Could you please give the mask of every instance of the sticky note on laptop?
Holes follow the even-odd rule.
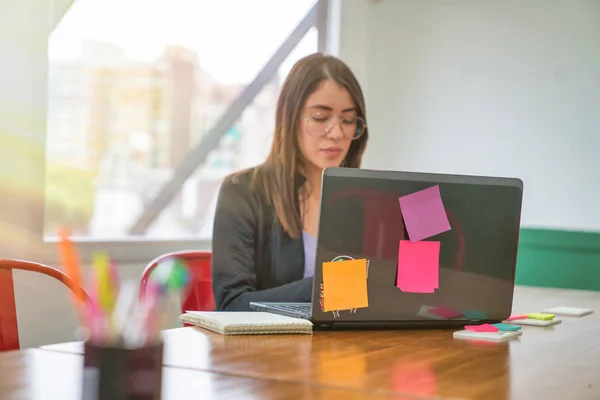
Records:
[[[444,319],[449,319],[462,317],[463,315],[464,314],[459,311],[448,307],[441,306],[437,307],[436,307],[429,310],[429,313],[442,317]]]
[[[442,200],[439,185],[434,186],[399,198],[399,203],[407,232],[409,237],[412,242],[420,241],[450,230],[451,228],[449,222]]]
[[[418,317],[436,320],[446,320],[458,318],[462,317],[463,315],[461,312],[447,307],[441,306],[432,306],[422,305],[417,314]]]
[[[484,320],[488,318],[486,314],[482,311],[476,310],[465,310],[464,312],[463,310],[464,317],[469,320]]]
[[[324,262],[322,270],[323,278],[323,308],[324,312],[368,307],[367,276],[367,259],[359,259],[357,260],[348,260],[333,262]]]
[[[429,311],[437,307],[430,306],[424,305],[422,306],[421,306],[417,314],[418,317],[435,320],[444,320],[448,318],[446,318],[437,314],[432,313]]]
[[[439,287],[439,264],[440,242],[430,241],[413,242],[405,240],[400,240],[398,254],[397,277],[396,286],[404,292],[417,293],[433,293]]]

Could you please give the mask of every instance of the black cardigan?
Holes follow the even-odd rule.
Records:
[[[212,245],[212,283],[217,311],[249,311],[249,302],[310,302],[312,292],[312,278],[303,278],[304,270],[304,250],[302,237],[293,240],[284,232],[272,206],[268,205],[261,195],[250,186],[254,169],[250,169],[239,174],[226,178],[220,189],[214,223]]]

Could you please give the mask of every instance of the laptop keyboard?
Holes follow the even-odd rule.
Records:
[[[271,307],[276,308],[280,310],[306,315],[310,314],[311,310],[311,306],[310,302],[305,304],[271,304]]]

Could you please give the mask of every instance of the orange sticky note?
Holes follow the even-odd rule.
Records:
[[[440,242],[434,241],[427,241],[413,242],[406,240],[400,240],[399,245],[397,279],[396,286],[404,292],[415,293],[433,293],[439,287],[439,264]]]
[[[368,307],[367,278],[367,259],[358,259],[323,263],[323,308],[325,312],[339,310],[343,310]]]

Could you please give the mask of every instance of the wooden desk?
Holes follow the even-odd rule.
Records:
[[[427,398],[411,395],[403,395],[391,396],[374,392],[360,391],[322,387],[302,383],[250,378],[179,368],[165,367],[163,371],[163,400],[255,399],[347,399],[352,400],[383,399],[427,400]],[[82,396],[82,356],[77,354],[46,351],[38,349],[30,349],[25,351],[0,354],[0,400],[80,400]]]
[[[549,328],[524,327],[522,338],[505,343],[476,343],[452,339],[452,331],[405,331],[317,332],[312,336],[220,336],[193,327],[165,331],[165,365],[174,369],[184,369],[218,374],[222,376],[251,378],[276,384],[306,385],[325,390],[353,390],[359,393],[390,395],[397,393],[409,393],[420,398],[512,399],[600,399],[600,293],[593,292],[517,287],[514,310],[518,313],[531,312],[558,305],[588,307],[597,310],[594,314],[580,318],[562,317],[563,323]],[[81,353],[81,343],[69,343],[42,347],[49,352]]]

